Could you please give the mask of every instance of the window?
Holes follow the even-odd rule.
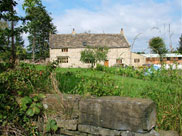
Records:
[[[81,43],[84,45],[82,46],[87,46],[87,42],[85,41]]]
[[[153,58],[152,57],[152,61],[155,61],[157,59]]]
[[[62,52],[68,52],[68,48],[64,48],[63,47]]]
[[[89,59],[85,61],[85,63],[89,63],[90,65],[91,61],[91,59],[90,61]]]
[[[122,59],[116,59],[116,63],[118,64],[122,64]]]
[[[167,61],[170,61],[170,57],[167,57]]]
[[[178,57],[178,60],[182,60],[182,57]]]
[[[139,63],[140,61],[140,59],[134,59],[134,63]]]
[[[150,58],[147,58],[146,61],[150,61]]]
[[[60,56],[58,57],[59,63],[68,63],[68,57],[66,56]]]

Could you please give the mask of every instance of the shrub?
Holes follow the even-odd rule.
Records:
[[[16,132],[18,136],[19,135],[30,135],[28,136],[38,135],[38,132],[37,127],[35,123],[32,122],[37,121],[38,116],[42,116],[43,107],[41,103],[41,100],[44,96],[40,93],[45,93],[49,91],[50,89],[49,71],[44,71],[36,70],[35,66],[26,64],[22,64],[13,69],[8,69],[7,68],[5,72],[0,73],[0,128],[0,135],[6,133],[10,135],[15,135]],[[35,95],[38,94],[40,95]]]
[[[103,65],[99,64],[96,65],[96,70],[100,71],[104,71],[104,67],[105,68]]]

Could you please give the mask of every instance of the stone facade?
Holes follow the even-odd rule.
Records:
[[[68,48],[68,52],[62,52],[62,49],[50,49],[50,61],[56,60],[59,56],[64,56],[68,57],[68,62],[66,63],[60,63],[60,66],[63,67],[78,67],[87,68],[91,66],[91,64],[82,63],[80,60],[81,54],[79,53],[85,49],[86,48]],[[107,57],[108,61],[108,67],[113,66],[117,64],[117,60],[120,59],[121,59],[123,64],[128,65],[129,65],[130,53],[130,48],[112,48],[110,49],[109,49]],[[104,62],[101,62],[101,64],[104,64]]]
[[[131,64],[132,62],[132,66],[137,67],[143,66],[143,64],[146,64],[146,57],[140,54],[133,53],[129,54],[132,56],[130,56],[132,61]]]
[[[91,64],[85,64],[80,61],[81,53],[87,46],[92,47],[107,47],[109,50],[106,62],[107,62],[107,66],[113,66],[119,64],[117,63],[124,65],[129,65],[130,46],[124,34],[123,30],[121,30],[120,34],[76,34],[75,32],[72,34],[64,34],[50,35],[50,61],[56,60],[58,58],[62,57],[62,59],[65,59],[60,64],[61,67],[79,67],[86,68],[91,66]],[[104,65],[105,62],[100,63]]]

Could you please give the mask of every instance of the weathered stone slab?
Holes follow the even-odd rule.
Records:
[[[157,134],[157,132],[153,130],[149,132],[143,133],[136,133],[128,131],[120,131],[108,129],[104,128],[98,127],[87,125],[79,125],[78,127],[78,131],[86,133],[93,135],[104,136],[160,136],[158,132]]]
[[[47,94],[43,101],[44,108],[46,109],[47,113],[53,117],[57,117],[57,116],[61,118],[62,119],[78,119],[79,113],[79,102],[81,98],[79,95],[69,95],[65,94],[61,95],[57,94]]]
[[[123,131],[123,133],[121,130],[121,136],[160,136],[159,133],[155,132],[157,131],[152,130],[152,131],[145,133],[141,134],[143,133],[136,133],[127,131]]]
[[[179,136],[179,134],[175,131],[166,131],[160,130],[159,132],[160,136]]]
[[[87,133],[83,133],[78,131],[73,131],[62,129],[60,130],[60,134],[61,134],[65,136],[88,136],[88,134]]]
[[[120,136],[120,134],[121,132],[116,130],[112,130],[104,128],[97,127],[88,125],[79,125],[78,128],[79,131],[82,132],[88,133],[93,135],[106,136]]]
[[[67,130],[77,130],[78,122],[78,120],[61,120],[57,118],[56,120],[57,124],[57,125],[59,128],[63,128]]]
[[[134,132],[144,132],[149,131],[155,126],[156,122],[156,110],[154,102],[150,100],[146,99],[138,99],[122,97],[103,97],[99,98],[82,99],[79,104],[80,111],[79,124],[82,125],[90,125],[98,127],[106,128],[116,130],[126,130]]]

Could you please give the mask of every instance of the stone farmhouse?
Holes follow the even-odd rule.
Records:
[[[123,29],[121,29],[120,33],[116,34],[94,34],[86,33],[76,34],[74,28],[72,34],[56,34],[50,35],[50,61],[56,60],[59,59],[60,65],[62,67],[79,67],[86,68],[91,66],[91,64],[86,64],[81,62],[80,60],[81,54],[80,52],[84,50],[87,46],[96,47],[106,47],[110,50],[108,50],[107,61],[100,63],[106,66],[123,65],[131,65],[130,56],[131,56],[130,49],[130,45],[126,38],[124,34]],[[137,61],[134,63],[138,63],[138,61]],[[133,62],[135,61],[133,59],[132,62]]]

